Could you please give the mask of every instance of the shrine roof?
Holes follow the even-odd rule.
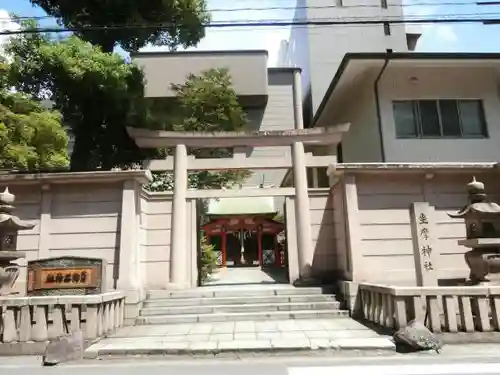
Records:
[[[277,212],[274,206],[274,197],[236,197],[234,198],[228,198],[210,199],[208,206],[207,215],[236,215],[259,214],[273,214]]]

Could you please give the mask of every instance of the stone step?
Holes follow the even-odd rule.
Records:
[[[210,306],[250,304],[285,303],[308,303],[336,301],[335,295],[312,294],[312,295],[305,294],[303,295],[286,295],[264,296],[213,297],[195,298],[171,298],[146,300],[144,303],[144,308],[178,307],[185,306]]]
[[[188,290],[180,290],[176,291],[170,290],[149,290],[146,297],[150,300],[160,299],[187,298],[239,297],[262,296],[274,296],[307,295],[313,295],[330,294],[334,291],[329,287],[311,287],[297,288],[287,285],[285,286],[281,286],[265,287],[261,286],[250,288],[252,287],[237,287],[233,286],[229,287],[204,287]]]
[[[272,303],[262,304],[264,303],[248,304],[220,305],[200,306],[185,306],[165,307],[143,308],[141,311],[141,316],[173,315],[188,314],[194,314],[198,315],[203,314],[231,313],[258,312],[289,311],[324,310],[337,310],[340,306],[339,302],[333,301],[326,301],[328,302],[298,303]]]
[[[220,313],[206,314],[191,314],[169,315],[141,316],[137,318],[136,325],[150,325],[173,324],[185,323],[208,322],[241,321],[281,320],[296,319],[322,319],[343,318],[348,316],[348,312],[344,310],[335,310],[311,310],[289,311],[257,312]]]

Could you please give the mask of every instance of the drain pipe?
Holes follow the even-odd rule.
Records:
[[[389,57],[386,55],[384,63],[374,83],[374,90],[376,109],[377,118],[378,126],[378,131],[380,139],[381,158],[382,163],[386,161],[384,144],[383,135],[382,123],[381,114],[380,104],[379,91],[379,82],[387,67],[389,62]]]

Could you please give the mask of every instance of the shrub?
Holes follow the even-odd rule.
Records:
[[[208,280],[210,276],[217,267],[217,255],[214,250],[214,246],[208,243],[206,237],[203,235],[201,239],[201,262],[200,271],[201,275],[200,279],[202,284]]]

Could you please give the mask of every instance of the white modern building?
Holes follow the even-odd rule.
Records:
[[[402,0],[336,0],[332,1],[316,0],[297,0],[294,21],[301,22],[337,22],[343,24],[313,25],[298,25],[292,27],[289,40],[283,42],[280,49],[278,63],[284,66],[294,66],[302,69],[302,88],[303,92],[306,128],[318,108],[327,91],[329,84],[339,67],[346,53],[369,52],[407,52],[414,49],[420,35],[418,29],[408,30],[406,24],[383,22],[372,24],[361,24],[360,22],[377,20],[400,21],[404,20]]]

